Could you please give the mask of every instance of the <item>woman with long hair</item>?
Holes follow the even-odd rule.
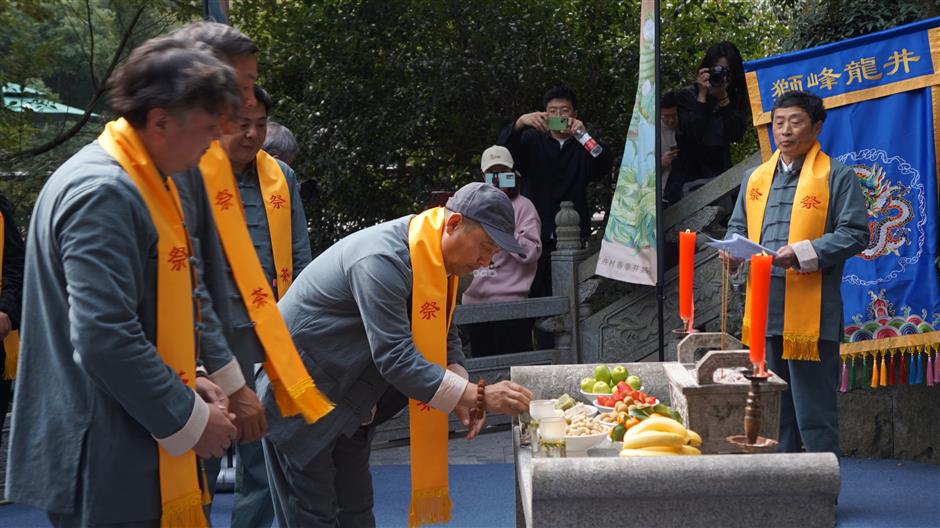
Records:
[[[741,140],[746,129],[749,115],[742,58],[735,44],[725,41],[712,45],[707,49],[698,69],[694,84],[678,93],[679,133],[677,137],[679,154],[673,165],[669,181],[665,192],[667,201],[674,203],[680,199],[684,193],[691,191],[732,167],[730,145]]]

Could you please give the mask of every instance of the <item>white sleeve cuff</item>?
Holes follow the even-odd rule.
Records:
[[[466,388],[468,381],[455,372],[445,369],[443,379],[436,393],[429,403],[430,406],[445,413],[451,413],[457,405]]]
[[[209,375],[208,379],[218,386],[228,396],[239,390],[246,385],[245,379],[237,360],[233,359],[228,364]]]
[[[818,260],[818,256],[809,240],[805,240],[791,244],[800,266],[800,272],[807,273],[815,272],[819,269]]]
[[[209,417],[209,408],[207,403],[203,401],[200,395],[195,394],[193,410],[186,424],[178,431],[165,438],[155,438],[160,445],[172,456],[179,456],[192,449],[201,437],[207,425]]]

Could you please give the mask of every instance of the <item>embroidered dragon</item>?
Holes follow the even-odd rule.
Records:
[[[890,253],[899,256],[899,248],[909,243],[910,228],[905,226],[913,219],[913,206],[907,196],[911,189],[900,182],[891,183],[882,167],[876,163],[869,167],[862,164],[852,166],[865,195],[869,221],[870,240],[866,249],[858,255],[867,261]]]

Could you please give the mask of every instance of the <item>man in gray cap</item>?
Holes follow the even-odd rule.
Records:
[[[451,318],[456,291],[456,278],[488,265],[499,250],[524,253],[514,238],[514,212],[509,198],[494,186],[478,182],[464,186],[442,207],[386,222],[352,234],[330,247],[302,271],[278,305],[307,369],[336,407],[332,412],[311,425],[298,417],[281,417],[264,373],[257,386],[268,415],[269,431],[263,443],[279,526],[374,526],[373,495],[369,466],[370,442],[376,421],[395,412],[376,408],[381,396],[393,389],[416,401],[421,410],[453,411],[469,429],[468,438],[473,438],[483,426],[483,419],[470,423],[470,410],[477,406],[478,385],[469,382],[459,339]],[[531,392],[518,384],[503,380],[482,389],[484,411],[515,415],[527,410]],[[438,340],[431,347],[418,329],[425,323],[440,324]],[[447,301],[427,301],[428,284],[438,284]],[[439,441],[447,443],[446,433]]]

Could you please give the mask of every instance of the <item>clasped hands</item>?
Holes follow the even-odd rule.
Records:
[[[267,427],[265,412],[254,391],[245,386],[228,396],[215,384],[206,377],[197,377],[196,392],[209,406],[209,418],[202,435],[193,449],[200,458],[220,458],[234,440],[246,443],[258,440],[265,434]]]

